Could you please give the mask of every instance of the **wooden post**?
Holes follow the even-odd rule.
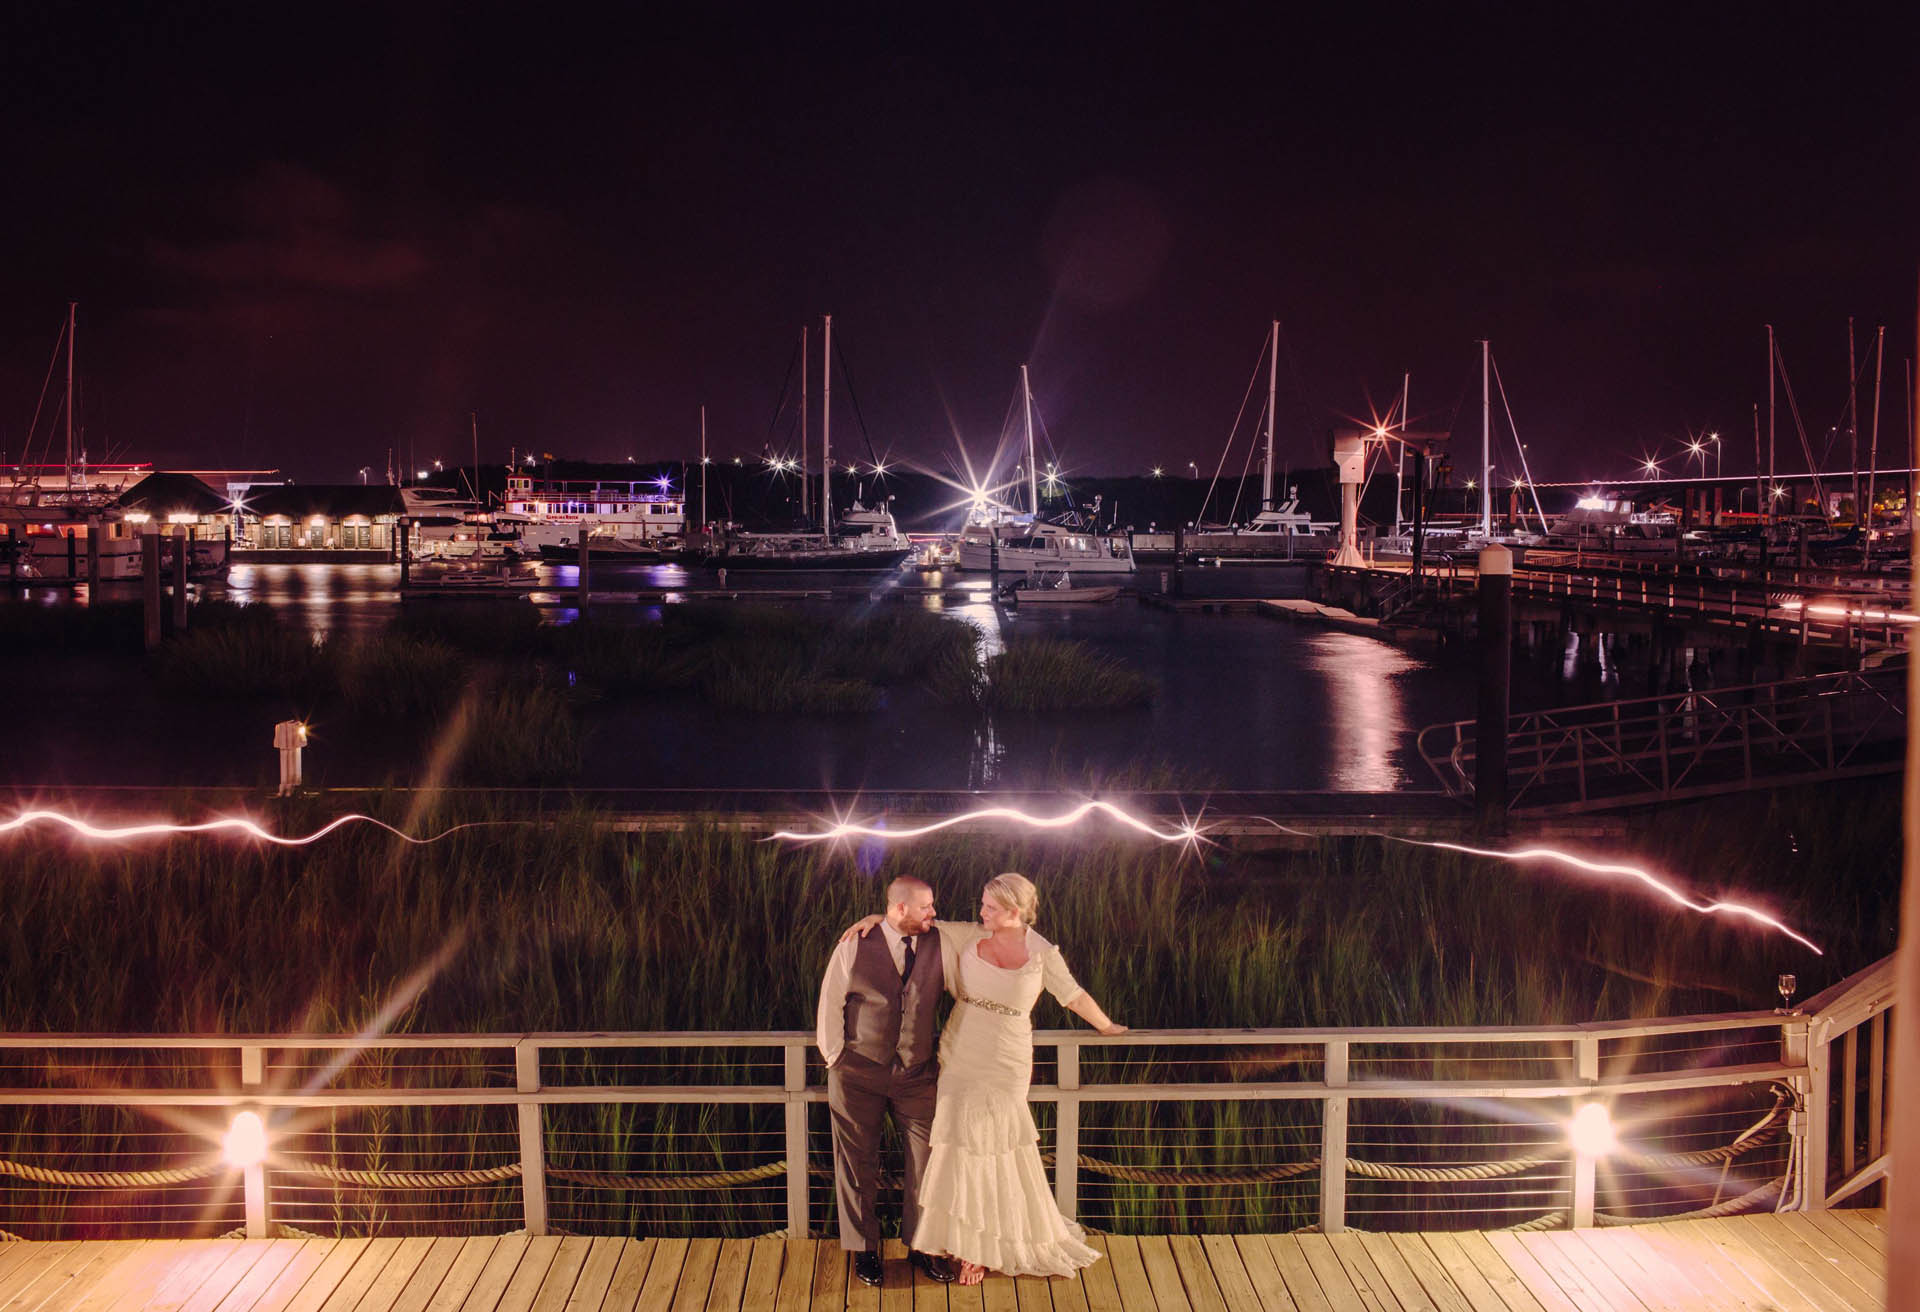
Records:
[[[524,1225],[529,1236],[540,1236],[547,1233],[548,1225],[545,1179],[542,1106],[534,1102],[522,1102],[517,1109],[522,1172]],[[540,1048],[529,1040],[522,1039],[515,1047],[516,1089],[522,1093],[538,1093],[541,1087],[540,1066]]]
[[[1593,1228],[1597,1186],[1597,1160],[1589,1154],[1575,1151],[1573,1166],[1571,1220],[1572,1229]],[[1576,1079],[1587,1084],[1598,1082],[1598,1037],[1583,1037],[1575,1041]]]
[[[1176,599],[1185,597],[1184,579],[1185,532],[1183,523],[1176,523],[1174,530],[1174,548],[1173,595]]]
[[[1890,1107],[1911,1106],[1914,1093],[1920,1089],[1920,732],[1907,734],[1903,798],[1903,878],[1895,989],[1888,1040],[1892,1056]],[[1888,1265],[1885,1306],[1895,1309],[1920,1305],[1920,1116],[1910,1114],[1890,1116],[1891,1181],[1888,1190]],[[1908,660],[1907,691],[1909,708],[1920,698],[1920,659],[1914,659],[1920,639],[1912,625],[1906,627]],[[1908,517],[1912,576],[1920,578],[1920,533],[1911,532],[1915,522],[1915,478],[1908,474]],[[1909,470],[1920,463],[1920,424],[1906,436]]]
[[[1349,1100],[1347,1094],[1330,1092],[1323,1102],[1323,1127],[1320,1176],[1320,1218],[1322,1231],[1329,1234],[1345,1232],[1345,1215]],[[1349,1080],[1349,1044],[1347,1040],[1327,1040],[1324,1051],[1323,1078],[1329,1090],[1344,1089]]]
[[[395,530],[400,570],[400,587],[403,593],[410,585],[410,521],[405,517],[401,517],[397,522]]]
[[[1503,546],[1488,546],[1479,551],[1479,627],[1480,673],[1475,755],[1475,803],[1480,833],[1489,836],[1505,835],[1507,824],[1508,784],[1507,734],[1510,706],[1512,620],[1511,616],[1512,552]]]
[[[1077,1218],[1077,1167],[1079,1152],[1079,1045],[1072,1041],[1063,1039],[1056,1048],[1057,1088],[1061,1091],[1056,1104],[1055,1159],[1055,1188],[1056,1202],[1061,1214],[1070,1220]]]
[[[242,1168],[245,1232],[248,1239],[264,1239],[270,1237],[264,1162]],[[264,1085],[264,1049],[253,1046],[241,1047],[241,1084],[244,1091],[259,1091]],[[267,1120],[266,1113],[260,1112],[264,1124]]]
[[[577,604],[579,617],[583,619],[587,617],[590,606],[590,553],[589,538],[583,522],[579,542],[578,571],[578,589]]]
[[[787,1096],[785,1111],[787,1238],[804,1239],[809,1237],[808,1164],[807,1103],[804,1096],[806,1088],[806,1047],[802,1044],[789,1044],[784,1049],[784,1086]]]
[[[1426,455],[1423,449],[1416,448],[1413,453],[1413,465],[1414,479],[1412,505],[1411,571],[1416,591],[1422,574],[1423,554],[1423,513],[1426,478]]]
[[[160,647],[162,636],[161,564],[160,540],[157,533],[148,532],[141,534],[144,608],[144,638],[146,650],[151,651]]]
[[[173,542],[173,571],[172,620],[175,634],[184,633],[188,626],[188,574],[190,559],[190,545],[186,526],[181,525]]]
[[[95,596],[100,580],[100,554],[99,535],[102,529],[102,521],[98,515],[89,517],[87,528],[87,580],[90,591],[90,598]],[[70,580],[72,576],[70,568],[69,575]]]

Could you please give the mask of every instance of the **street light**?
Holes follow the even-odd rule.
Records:
[[[1156,480],[1161,478],[1163,474],[1163,467],[1156,465],[1152,467],[1151,476]]]
[[[1709,434],[1709,438],[1714,445],[1716,458],[1716,478],[1722,477],[1724,473],[1724,451],[1719,433],[1714,432]]]
[[[1191,476],[1197,478],[1197,466],[1196,462],[1190,461],[1188,463]]]

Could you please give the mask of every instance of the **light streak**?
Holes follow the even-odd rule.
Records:
[[[1059,815],[1039,816],[1008,805],[985,807],[911,828],[893,828],[841,819],[809,833],[781,829],[767,840],[812,843],[852,838],[886,842],[920,838],[975,821],[1004,820],[1040,830],[1066,829],[1097,812],[1159,842],[1194,846],[1207,841],[1203,825],[1185,820],[1176,828],[1163,828],[1106,801],[1089,801]],[[1414,839],[1370,829],[1357,835],[1518,864],[1537,862],[1556,864],[1612,880],[1624,880],[1640,884],[1673,905],[1703,916],[1720,916],[1745,920],[1786,936],[1820,956],[1825,952],[1813,941],[1770,914],[1746,903],[1725,899],[1705,901],[1690,895],[1683,888],[1641,867],[1622,863],[1595,861],[1553,848],[1535,847],[1506,851],[1437,840]],[[1231,817],[1259,821],[1287,834],[1315,840],[1325,836],[1289,826],[1267,817]]]
[[[1532,861],[1543,861],[1570,867],[1610,879],[1625,879],[1641,884],[1674,905],[1704,916],[1725,916],[1748,920],[1792,939],[1822,957],[1825,951],[1810,939],[1768,913],[1744,903],[1728,900],[1702,901],[1691,896],[1681,888],[1643,868],[1626,864],[1594,861],[1552,848],[1536,847],[1511,851],[1490,849],[1438,840],[1422,840],[1376,831],[1363,831],[1363,835],[1411,846],[1423,847],[1521,864]],[[1258,817],[1282,832],[1306,838],[1322,837],[1307,831],[1293,828],[1264,817]]]
[[[46,823],[64,826],[79,836],[97,841],[124,842],[141,838],[231,832],[283,847],[307,846],[348,825],[358,823],[376,826],[413,845],[433,844],[457,831],[500,822],[468,822],[455,825],[428,837],[419,838],[374,817],[356,813],[341,815],[309,834],[293,837],[277,835],[247,817],[220,817],[206,821],[187,823],[153,822],[105,827],[58,811],[37,809],[23,811],[7,821],[0,821],[0,836]]]
[[[836,821],[823,830],[811,832],[779,831],[769,836],[769,841],[818,842],[849,838],[862,838],[890,841],[923,837],[971,822],[985,820],[1006,820],[1044,831],[1071,827],[1096,812],[1161,842],[1191,844],[1202,840],[1202,832],[1196,824],[1184,821],[1178,828],[1163,829],[1110,803],[1096,800],[1084,803],[1056,816],[1037,816],[1012,806],[987,806],[911,828],[894,828],[866,825],[850,821]]]

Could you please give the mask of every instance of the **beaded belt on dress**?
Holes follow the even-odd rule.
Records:
[[[1028,1013],[1015,1008],[987,1000],[977,998],[960,993],[959,1001],[999,1015],[1024,1019]]]

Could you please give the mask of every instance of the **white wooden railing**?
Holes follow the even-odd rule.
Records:
[[[1110,1190],[1296,1188],[1303,1221],[1328,1231],[1412,1224],[1598,1224],[1699,1212],[1709,1176],[1714,1215],[1753,1206],[1819,1208],[1854,1197],[1887,1175],[1889,958],[1792,1010],[1540,1027],[1133,1031],[1109,1040],[1082,1029],[1040,1032],[1034,1103],[1053,1109],[1051,1153],[1058,1204],[1071,1216],[1090,1202],[1088,1174],[1105,1176]],[[690,1189],[710,1201],[734,1186],[780,1192],[771,1210],[794,1235],[830,1229],[830,1160],[814,1109],[826,1096],[807,1032],[440,1035],[107,1036],[0,1034],[0,1178],[0,1229],[15,1237],[115,1233],[115,1219],[148,1214],[170,1190],[193,1189],[191,1222],[150,1221],[146,1230],[264,1234],[313,1219],[292,1206],[300,1180],[322,1178],[330,1189],[487,1191],[500,1215],[538,1235],[554,1228],[549,1191]],[[747,1165],[674,1176],[584,1169],[606,1145],[573,1148],[568,1109],[712,1108],[763,1107],[771,1118]],[[339,1114],[383,1115],[398,1109],[468,1109],[477,1117],[511,1115],[512,1132],[478,1134],[496,1157],[449,1151],[403,1170],[360,1155],[357,1168],[312,1154]],[[1210,1162],[1184,1152],[1173,1168],[1125,1164],[1114,1111],[1138,1103],[1266,1111],[1262,1141]],[[218,1132],[241,1109],[263,1112],[284,1140],[262,1165],[235,1171],[214,1154]],[[640,1070],[687,1071],[677,1052],[712,1060],[725,1081],[574,1083],[567,1069],[624,1055]],[[1578,1104],[1597,1101],[1615,1108],[1624,1146],[1615,1158],[1574,1153],[1560,1130]],[[171,1135],[171,1158],[135,1151],[143,1126]],[[122,1109],[122,1129],[80,1126],[91,1109]],[[1464,1139],[1494,1137],[1493,1126],[1522,1137],[1473,1149]],[[1465,1157],[1519,1145],[1522,1153],[1491,1162]],[[1172,1136],[1152,1121],[1127,1133]]]

